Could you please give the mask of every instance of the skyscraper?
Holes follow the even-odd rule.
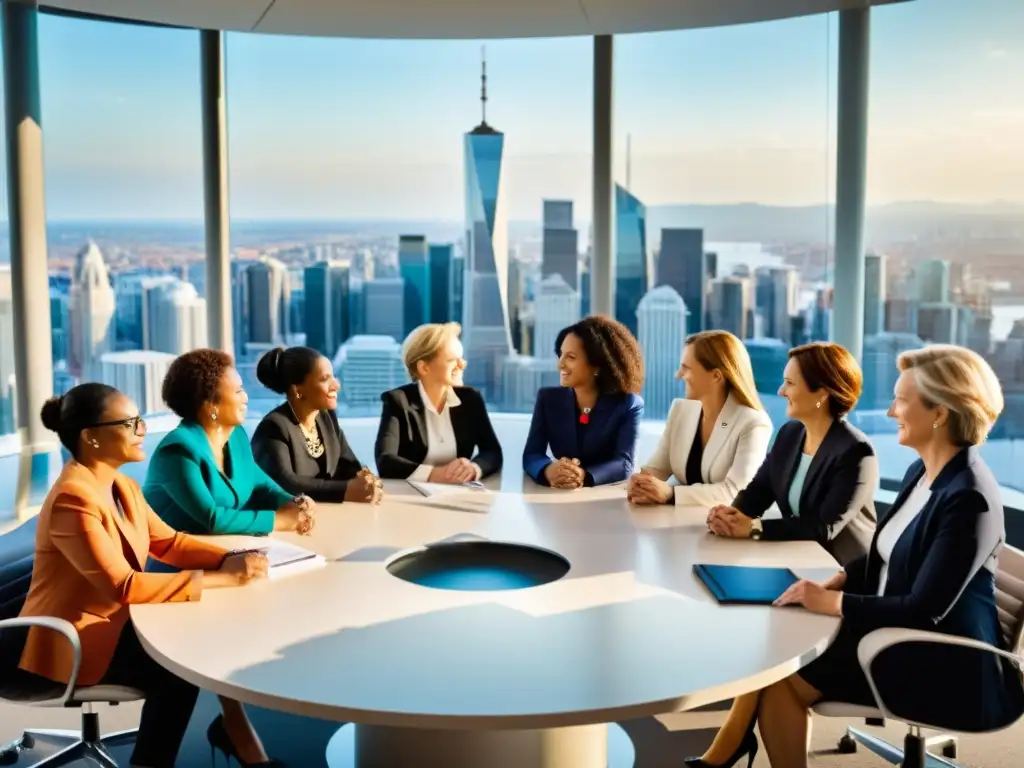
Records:
[[[350,334],[350,265],[346,262],[321,261],[305,268],[304,280],[305,284],[304,324],[307,345],[332,358]]]
[[[669,285],[662,285],[648,292],[641,301],[637,311],[639,330],[638,339],[644,356],[645,380],[643,391],[646,418],[661,419],[666,418],[673,399],[682,396],[683,388],[674,376],[678,368],[684,340],[687,334],[687,306],[677,291]]]
[[[716,279],[712,282],[709,314],[711,327],[732,333],[740,339],[745,339],[748,335],[748,325],[749,307],[747,299],[749,295],[748,279],[740,277],[729,276]]]
[[[91,241],[77,253],[69,299],[70,329],[69,371],[76,378],[94,378],[99,371],[92,367],[98,364],[100,356],[112,349],[113,322],[115,311],[115,297],[102,253],[96,244]]]
[[[207,347],[207,312],[205,299],[199,297],[195,287],[189,283],[176,280],[172,283],[157,285],[146,293],[147,330],[146,349],[165,353],[176,356],[193,349]]]
[[[363,283],[365,314],[365,335],[389,336],[400,343],[405,339],[404,287],[402,278],[376,278]]]
[[[789,345],[792,337],[791,318],[796,312],[797,294],[797,273],[791,266],[774,267],[759,267],[755,272],[756,288],[756,310],[764,320],[764,337],[777,339]]]
[[[704,234],[702,229],[662,228],[660,253],[657,270],[657,286],[672,286],[682,298],[688,311],[687,332],[694,333],[702,330],[705,320],[707,284],[708,276],[704,248]]]
[[[465,376],[466,384],[477,387],[486,397],[495,395],[499,379],[501,362],[512,350],[508,300],[508,255],[506,202],[503,192],[503,165],[504,135],[486,122],[486,62],[483,62],[481,100],[483,111],[481,123],[464,136],[466,226],[466,253],[462,328],[465,353],[468,364]]]
[[[537,357],[553,359],[556,339],[562,329],[576,322],[579,318],[579,297],[577,291],[566,283],[561,274],[555,273],[544,278],[540,284],[535,302],[535,309],[533,354]]]
[[[637,309],[642,298],[650,288],[653,273],[651,256],[648,250],[646,234],[646,207],[623,186],[615,184],[616,257],[615,318],[629,328],[632,333],[637,334]],[[581,288],[586,308],[582,314],[587,314],[589,307],[589,278],[586,289]]]
[[[943,303],[951,301],[951,265],[949,261],[936,259],[923,262],[914,267],[914,273],[916,280],[917,294],[916,298],[923,303]]]
[[[341,400],[358,411],[380,411],[380,393],[406,383],[409,377],[403,363],[400,343],[390,336],[358,335],[350,338],[340,347],[333,365],[338,370],[341,387]]]
[[[578,232],[573,226],[573,201],[553,200],[543,200],[543,223],[541,275],[543,279],[554,274],[560,274],[567,285],[574,290],[578,290],[579,279]]]
[[[865,289],[864,312],[864,337],[880,334],[884,329],[884,308],[886,299],[887,285],[886,259],[884,255],[869,253],[865,255]]]
[[[406,335],[419,326],[430,321],[431,307],[431,279],[428,247],[425,235],[401,235],[399,239],[399,249],[398,254],[400,274],[404,282],[404,334]]]
[[[142,415],[167,410],[162,398],[162,385],[170,365],[177,355],[147,350],[133,350],[135,351],[109,352],[101,355],[96,362],[102,381],[116,388],[136,402]]]
[[[291,290],[288,270],[283,263],[276,259],[263,255],[258,261],[251,262],[245,272],[245,277],[248,289],[249,309],[248,315],[249,333],[243,342],[277,345],[283,343],[290,332],[290,294]]]
[[[453,268],[455,267],[454,248],[453,244],[430,244],[429,249],[430,291],[430,323],[444,323],[456,318],[452,313],[451,300],[453,293]]]

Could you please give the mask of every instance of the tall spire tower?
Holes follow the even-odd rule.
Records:
[[[508,294],[508,245],[506,203],[503,191],[503,169],[504,135],[486,122],[487,90],[486,57],[481,51],[481,123],[464,136],[465,203],[466,207],[464,296],[462,318],[464,355],[469,364],[464,375],[465,383],[481,390],[485,396],[495,397],[498,393],[501,366],[512,350]]]
[[[486,46],[481,46],[481,63],[482,67],[481,74],[481,96],[482,120],[481,125],[487,126],[486,117],[487,91],[486,88],[487,81],[486,70]]]

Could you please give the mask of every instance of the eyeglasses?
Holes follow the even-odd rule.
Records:
[[[145,424],[143,417],[140,414],[135,416],[114,421],[103,422],[94,424],[85,428],[95,428],[111,426],[120,426],[131,427],[133,434],[137,436],[141,434],[141,430]]]

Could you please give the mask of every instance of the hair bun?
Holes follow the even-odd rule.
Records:
[[[286,391],[287,386],[283,380],[281,368],[281,359],[285,348],[277,347],[266,352],[257,363],[256,372],[257,379],[265,386],[275,393],[282,394]]]
[[[61,426],[61,413],[64,400],[64,396],[55,396],[46,400],[41,409],[40,415],[42,423],[49,430],[59,434]]]

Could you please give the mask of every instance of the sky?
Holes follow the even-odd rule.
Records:
[[[239,219],[461,219],[463,215],[462,135],[480,121],[479,82],[481,47],[486,44],[490,123],[506,133],[505,189],[511,219],[539,220],[543,197],[574,199],[579,220],[589,219],[591,170],[592,42],[589,38],[481,41],[393,41],[309,38],[230,33],[227,37],[229,148],[232,217]],[[615,40],[615,104],[616,174],[624,182],[626,135],[632,138],[632,190],[648,204],[756,202],[780,206],[829,202],[834,189],[837,17],[833,14],[721,28],[619,36]],[[1024,199],[1024,3],[1018,0],[916,0],[872,10],[868,204],[913,200],[981,203]],[[44,16],[40,18],[40,59],[48,219],[202,219],[198,33]]]

